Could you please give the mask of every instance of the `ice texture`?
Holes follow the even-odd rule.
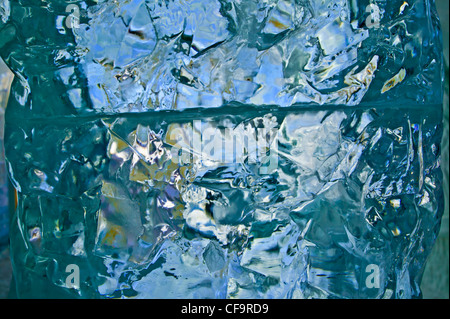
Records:
[[[0,1],[0,53],[15,75],[6,114],[5,147],[9,176],[18,194],[17,207],[11,222],[11,248],[17,297],[146,298],[421,298],[420,283],[424,266],[439,231],[443,208],[442,175],[439,162],[442,131],[442,58],[440,32],[433,1],[212,0],[53,1],[43,4],[39,0],[5,1]],[[79,274],[79,285],[72,285],[69,276]],[[80,273],[66,271],[75,264]]]
[[[3,141],[4,137],[4,113],[6,106],[9,93],[9,89],[12,75],[7,69],[2,60],[0,58],[0,253],[5,248],[8,242],[9,207],[8,202],[8,183],[7,172],[5,162],[4,145]]]

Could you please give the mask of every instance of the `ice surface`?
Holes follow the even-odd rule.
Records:
[[[69,2],[53,1],[45,5],[32,0],[22,5],[4,0],[1,5],[0,53],[16,75],[6,115],[6,155],[10,177],[19,195],[11,231],[11,246],[18,297],[253,298],[418,298],[422,270],[438,233],[443,209],[442,178],[439,161],[442,130],[442,57],[438,22],[433,3],[427,0],[405,1],[291,1],[171,0],[78,2],[68,11]],[[69,285],[67,265],[78,266],[80,287]],[[369,270],[378,269],[375,280]]]
[[[7,246],[8,240],[9,209],[8,200],[8,183],[7,172],[5,162],[4,145],[3,141],[4,137],[4,112],[6,107],[9,91],[10,83],[12,79],[12,74],[7,69],[7,68],[0,58],[0,252]]]

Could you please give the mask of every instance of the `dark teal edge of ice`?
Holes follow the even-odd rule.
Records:
[[[275,105],[256,105],[233,102],[217,108],[206,108],[202,107],[177,110],[151,110],[144,112],[106,113],[99,113],[95,112],[73,115],[61,115],[41,117],[37,116],[15,116],[14,112],[8,112],[8,108],[5,114],[6,122],[6,127],[11,123],[18,120],[21,121],[39,122],[43,120],[48,121],[51,119],[55,120],[54,125],[62,125],[73,124],[73,122],[94,120],[101,119],[112,119],[123,118],[141,120],[144,118],[150,119],[154,117],[181,121],[186,120],[210,118],[226,116],[237,116],[242,115],[242,119],[252,115],[266,114],[271,113],[279,115],[284,115],[295,112],[340,111],[347,110],[386,109],[406,109],[417,110],[423,108],[433,108],[438,112],[442,112],[442,103],[429,103],[425,104],[401,103],[394,101],[390,103],[362,103],[356,106],[325,104],[327,105],[298,104],[287,107],[283,107]]]

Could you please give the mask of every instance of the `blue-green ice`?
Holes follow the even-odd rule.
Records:
[[[440,162],[443,81],[442,50],[438,19],[433,0],[387,1],[337,0],[180,0],[80,1],[0,0],[0,55],[15,75],[6,112],[5,151],[8,173],[17,194],[17,206],[11,219],[10,242],[16,293],[23,298],[421,298],[420,283],[425,263],[439,231],[444,206]]]

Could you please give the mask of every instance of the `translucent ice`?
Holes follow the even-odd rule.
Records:
[[[12,74],[7,71],[7,67],[4,65],[3,60],[0,59],[0,251],[7,245],[8,241],[9,208],[8,201],[8,185],[7,172],[5,162],[3,136],[4,138],[4,113],[7,101]]]
[[[6,156],[10,177],[18,193],[18,204],[11,226],[11,248],[18,297],[255,298],[420,298],[420,284],[423,268],[437,235],[443,208],[442,177],[439,161],[442,130],[442,58],[439,28],[432,0],[375,2],[361,1],[152,0],[80,2],[52,1],[44,6],[39,0],[22,3],[1,1],[0,54],[16,74],[6,115]],[[79,268],[79,286],[71,284],[67,266]]]

